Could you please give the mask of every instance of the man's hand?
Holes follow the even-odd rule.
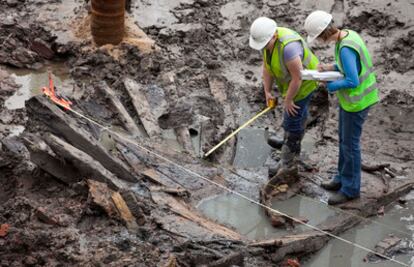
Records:
[[[328,71],[333,71],[335,68],[333,64],[318,64],[317,69],[319,72]]]
[[[284,103],[284,107],[287,113],[291,116],[295,116],[298,114],[298,110],[301,108],[299,106],[295,105],[294,101],[292,100],[285,99]]]
[[[266,101],[266,105],[269,106],[269,101],[274,98],[271,93],[271,90],[273,82],[273,77],[265,67],[263,64],[263,85]]]
[[[276,100],[272,95],[270,92],[265,91],[266,105],[266,106],[270,106],[270,101],[272,100],[276,102]]]

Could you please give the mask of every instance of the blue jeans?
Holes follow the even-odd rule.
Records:
[[[361,173],[361,156],[360,139],[362,132],[362,127],[370,108],[369,107],[359,112],[348,112],[339,107],[339,149],[338,172],[334,179],[336,181],[341,183],[341,187],[340,191],[347,196],[351,198],[359,197],[360,193]]]
[[[295,105],[299,106],[301,108],[297,110],[298,114],[294,116],[289,115],[286,111],[284,111],[283,116],[283,127],[285,131],[293,134],[297,134],[300,135],[304,133],[305,128],[305,124],[308,114],[308,107],[313,93],[311,93],[305,98],[299,101],[295,102]]]

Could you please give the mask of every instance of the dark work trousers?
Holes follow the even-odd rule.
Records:
[[[360,140],[362,132],[363,124],[364,123],[370,108],[369,107],[359,112],[348,112],[340,107],[339,110],[339,149],[338,172],[334,179],[336,181],[341,183],[341,187],[340,191],[347,196],[353,198],[360,196],[361,172],[361,155]]]
[[[295,102],[295,105],[299,106],[301,108],[297,110],[298,114],[293,116],[289,114],[288,114],[285,109],[283,116],[283,127],[285,131],[290,133],[297,134],[303,134],[304,132],[305,122],[307,118],[308,114],[308,107],[313,93],[311,93],[305,98],[299,101]]]

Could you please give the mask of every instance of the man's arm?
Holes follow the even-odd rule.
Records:
[[[297,109],[299,109],[299,107],[295,105],[293,100],[297,94],[302,83],[301,76],[301,70],[303,69],[301,60],[299,56],[297,56],[291,60],[286,63],[286,66],[290,74],[291,78],[286,96],[284,101],[284,105],[285,109],[291,116],[295,116],[297,113]]]
[[[268,107],[269,105],[269,100],[274,98],[272,95],[271,91],[274,80],[273,76],[272,76],[266,68],[264,64],[263,65],[263,81],[264,91],[266,99],[266,103]]]

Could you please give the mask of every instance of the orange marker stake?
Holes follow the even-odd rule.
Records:
[[[66,110],[71,109],[71,105],[73,104],[71,101],[63,99],[63,98],[56,96],[55,89],[51,73],[49,71],[49,87],[44,87],[42,88],[42,92],[47,96],[56,104],[63,107]]]

